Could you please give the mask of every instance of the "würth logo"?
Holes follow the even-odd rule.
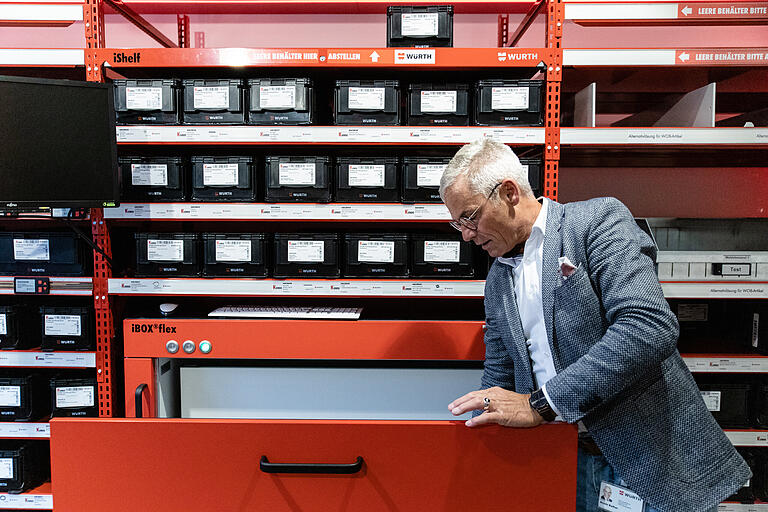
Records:
[[[118,53],[113,53],[113,63],[140,63],[141,56],[139,52],[134,52],[131,56],[123,52]]]
[[[413,50],[395,50],[395,60],[394,58],[396,64],[435,64],[435,50],[433,49],[421,50],[415,49]]]

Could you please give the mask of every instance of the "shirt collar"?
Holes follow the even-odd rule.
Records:
[[[542,241],[545,234],[549,199],[545,197],[538,198],[542,202],[542,207],[539,212],[532,228],[531,234],[525,244],[526,248],[529,240],[540,237]],[[521,263],[523,256],[523,252],[511,257],[499,257],[498,260],[502,263],[516,268]]]

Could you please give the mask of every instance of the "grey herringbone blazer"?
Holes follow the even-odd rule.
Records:
[[[622,479],[652,506],[664,512],[697,512],[709,509],[736,491],[752,473],[709,413],[693,379],[676,348],[679,326],[665,299],[654,268],[655,249],[649,237],[636,224],[628,209],[617,199],[603,198],[567,204],[550,203],[543,249],[542,290],[544,317],[557,375],[547,383],[547,392],[564,419],[571,423],[582,420],[603,453]],[[496,386],[527,394],[534,390],[534,380],[514,294],[512,268],[495,260],[490,270],[485,285],[486,335],[486,356],[481,388]],[[557,259],[565,255],[578,269],[565,282],[560,279]]]

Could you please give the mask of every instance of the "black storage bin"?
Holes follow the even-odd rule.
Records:
[[[180,81],[176,79],[121,79],[113,81],[115,98],[116,122],[120,124],[179,124],[181,120],[179,108],[181,85]]]
[[[531,158],[521,158],[520,162],[528,174],[528,180],[534,195],[538,198],[542,193],[543,189],[542,182],[542,168],[543,164],[541,159]]]
[[[23,233],[12,232],[8,233],[0,233],[0,275],[39,275],[62,276],[82,276],[84,271],[85,252],[76,234],[65,232],[29,232]]]
[[[52,407],[51,417],[98,417],[98,388],[96,378],[53,378],[50,384]]]
[[[191,160],[192,172],[192,191],[191,200],[196,201],[241,201],[245,202],[254,201],[256,197],[253,157],[240,156],[226,156],[222,157],[206,156],[193,156]]]
[[[184,91],[184,111],[183,120],[184,124],[245,124],[246,91],[244,79],[185,79],[182,83]]]
[[[199,239],[197,234],[191,233],[135,233],[137,258],[136,277],[195,277],[200,275],[200,266],[198,252]]]
[[[336,162],[336,201],[341,202],[399,202],[399,173],[397,157],[337,157]]]
[[[331,157],[321,156],[265,156],[265,201],[270,202],[331,202],[330,173]]]
[[[50,398],[47,379],[37,374],[33,374],[17,377],[0,377],[0,421],[14,421],[23,422],[39,420],[47,415],[50,410]]]
[[[403,234],[344,234],[345,249],[344,266],[344,277],[350,277],[404,278],[409,276],[408,260],[408,236]]]
[[[37,334],[39,331],[39,316],[31,308],[16,304],[6,306],[0,305],[0,349],[26,349],[39,346],[40,340]]]
[[[750,449],[739,447],[735,448],[743,458],[753,472],[753,477],[748,480],[738,491],[725,500],[746,503],[753,503],[756,497],[755,490],[756,477],[759,471],[757,467],[759,463],[759,459],[755,456],[755,452]]]
[[[763,429],[768,429],[768,382],[763,381],[755,386],[756,387],[756,391],[754,395],[753,409],[754,413],[755,427]]]
[[[450,161],[450,157],[441,158],[421,157],[403,157],[403,178],[402,203],[440,203],[439,188],[440,179],[447,165]]]
[[[61,350],[65,351],[76,350],[93,350],[94,333],[93,318],[89,307],[48,307],[44,306],[39,309],[42,323],[42,337],[41,350]]]
[[[181,157],[120,157],[119,162],[122,178],[122,200],[145,202],[158,201],[186,201],[184,162]]]
[[[453,6],[449,5],[441,6],[388,6],[387,11],[387,47],[453,47]]]
[[[339,255],[339,235],[332,233],[275,233],[274,249],[275,255],[274,278],[303,277],[335,278],[340,276]]]
[[[312,79],[307,78],[263,78],[259,79],[250,79],[248,83],[250,93],[248,123],[254,125],[308,125],[313,123],[315,118],[315,96]]]
[[[504,80],[482,80],[477,83],[475,89],[475,124],[483,126],[543,126],[543,98],[544,80],[522,80],[506,79]]]
[[[400,85],[398,80],[337,80],[335,84],[334,97],[334,121],[336,125],[399,125],[401,121],[400,114]]]
[[[203,272],[205,276],[252,277],[266,277],[268,273],[268,240],[265,234],[250,234],[206,233],[202,235],[204,248],[204,267]]]
[[[460,237],[444,234],[414,234],[412,238],[412,276],[420,277],[470,278],[475,275],[473,264],[473,254],[469,243],[462,241]]]
[[[0,492],[7,492],[11,494],[16,494],[36,488],[50,478],[50,456],[49,443],[42,441],[29,441],[1,440],[0,445],[0,466],[3,470],[0,474]]]
[[[470,122],[470,113],[469,84],[448,83],[446,84],[412,84],[408,86],[407,110],[408,114],[407,124],[417,126],[468,126]]]
[[[755,465],[753,468],[753,488],[756,498],[762,501],[768,501],[768,448],[754,449],[755,461]]]
[[[750,405],[752,389],[752,385],[742,377],[735,377],[709,376],[699,375],[696,379],[707,407],[722,428],[751,428],[750,413]]]

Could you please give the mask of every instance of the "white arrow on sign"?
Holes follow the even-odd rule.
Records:
[[[692,10],[690,7],[686,6],[680,11],[686,16],[692,14]]]
[[[375,51],[373,51],[370,55],[372,62],[378,62],[378,60],[380,57],[380,55]]]
[[[679,57],[682,62],[685,62],[690,59],[688,58],[690,57],[689,54],[685,53],[681,53]]]

